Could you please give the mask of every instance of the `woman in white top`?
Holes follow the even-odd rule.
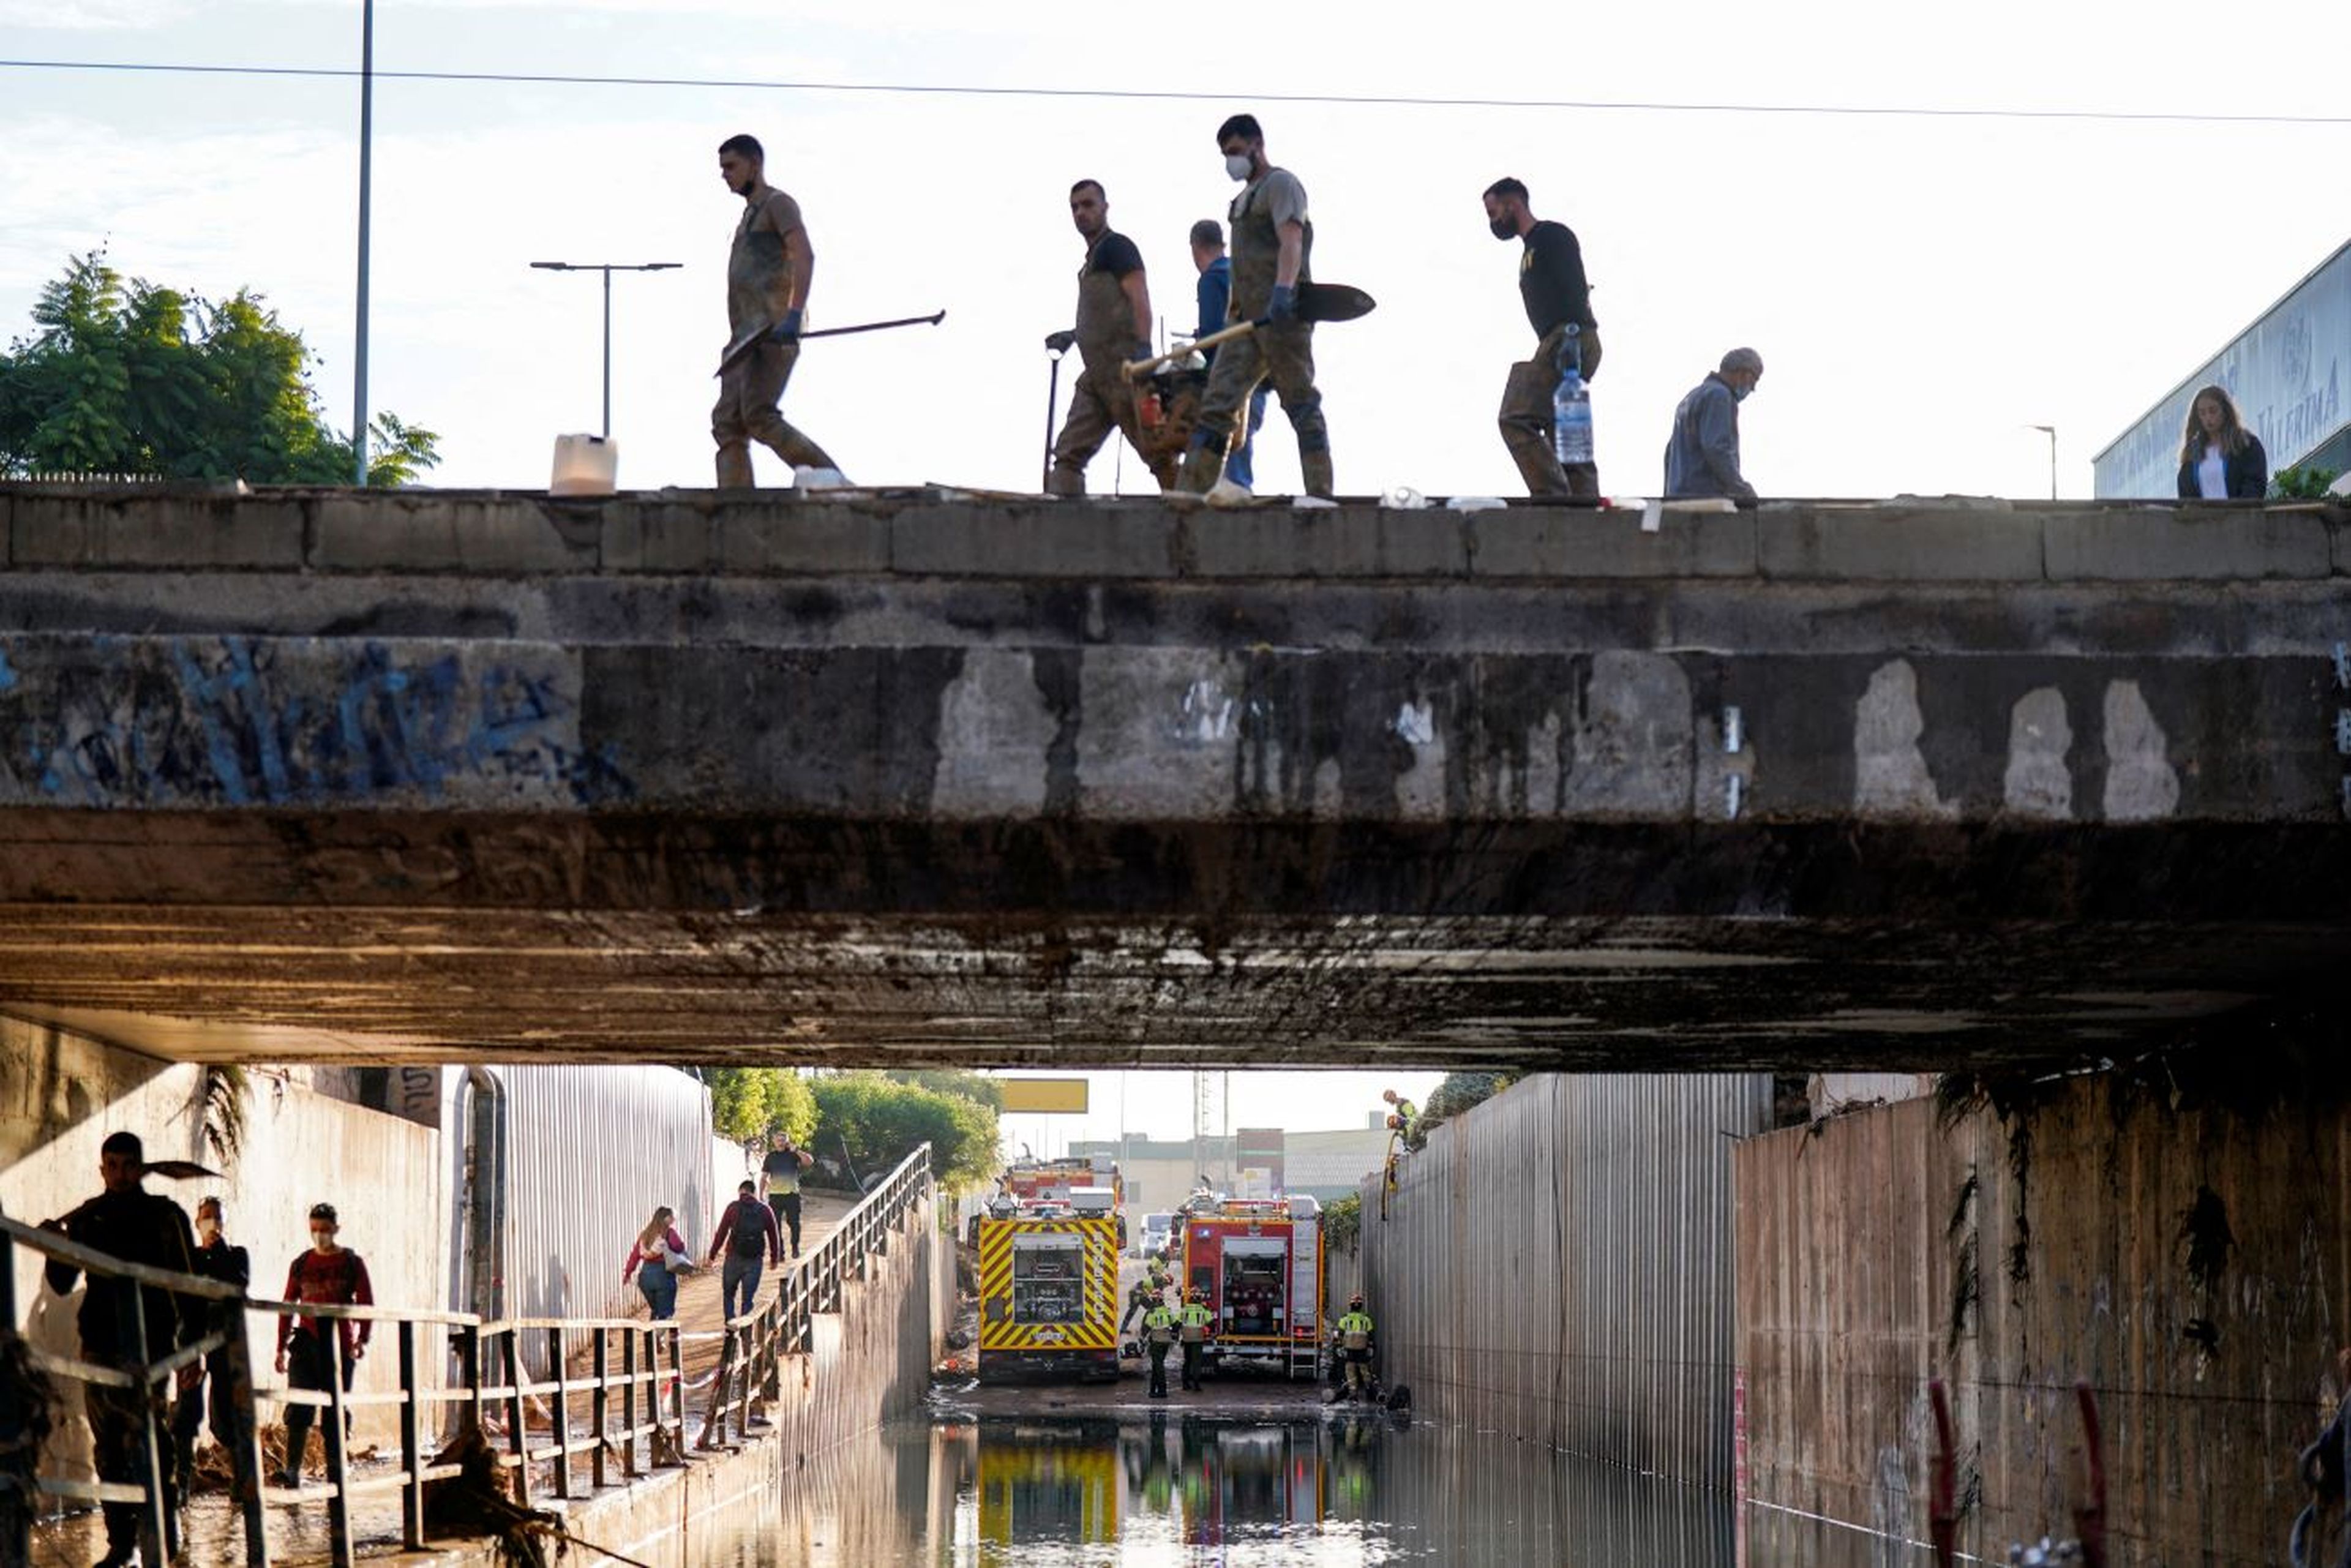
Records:
[[[2229,392],[2218,385],[2207,385],[2196,393],[2188,417],[2178,478],[2178,494],[2180,498],[2260,499],[2267,494],[2268,476],[2265,453],[2258,438],[2244,428]]]

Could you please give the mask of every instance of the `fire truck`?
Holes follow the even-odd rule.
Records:
[[[1022,1207],[1042,1204],[1071,1204],[1081,1190],[1096,1187],[1107,1188],[1111,1196],[1110,1211],[1116,1221],[1121,1249],[1127,1243],[1123,1176],[1117,1163],[1105,1155],[1042,1160],[1025,1158],[1006,1166],[991,1208],[1000,1208],[1005,1200]],[[970,1240],[977,1244],[977,1227],[975,1221]]]
[[[1309,1196],[1274,1199],[1224,1199],[1197,1204],[1183,1216],[1183,1281],[1186,1291],[1200,1290],[1215,1315],[1214,1334],[1207,1354],[1212,1363],[1252,1364],[1292,1377],[1319,1377],[1325,1279],[1319,1203]]]
[[[980,1300],[978,1375],[984,1383],[1023,1375],[1110,1380],[1118,1377],[1117,1345],[1119,1238],[1107,1188],[1080,1188],[1069,1205],[1051,1200],[1022,1206],[1009,1213],[992,1212],[977,1219]]]

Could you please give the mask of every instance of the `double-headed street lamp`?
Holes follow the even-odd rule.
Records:
[[[603,355],[602,436],[609,440],[611,434],[611,275],[616,271],[652,272],[679,268],[683,264],[668,262],[640,264],[582,264],[556,261],[541,261],[529,264],[533,268],[555,271],[595,271],[602,274],[603,294]]]

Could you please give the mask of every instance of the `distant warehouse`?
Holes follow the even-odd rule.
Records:
[[[2346,409],[2343,383],[2346,359],[2351,359],[2351,243],[2344,245],[2215,356],[2176,387],[2094,459],[2094,494],[2099,497],[2174,497],[2181,441],[2191,397],[2202,386],[2217,382],[2231,392],[2246,423],[2266,447],[2272,473],[2292,466],[2351,471],[2351,409]]]

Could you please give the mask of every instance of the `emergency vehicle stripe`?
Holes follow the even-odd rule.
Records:
[[[1105,1218],[990,1220],[984,1218],[980,1225],[981,1351],[1109,1349],[1115,1345],[1117,1254],[1114,1219]],[[989,1303],[1011,1297],[1015,1236],[1073,1232],[1085,1237],[1086,1271],[1082,1323],[1026,1324],[991,1318]]]

